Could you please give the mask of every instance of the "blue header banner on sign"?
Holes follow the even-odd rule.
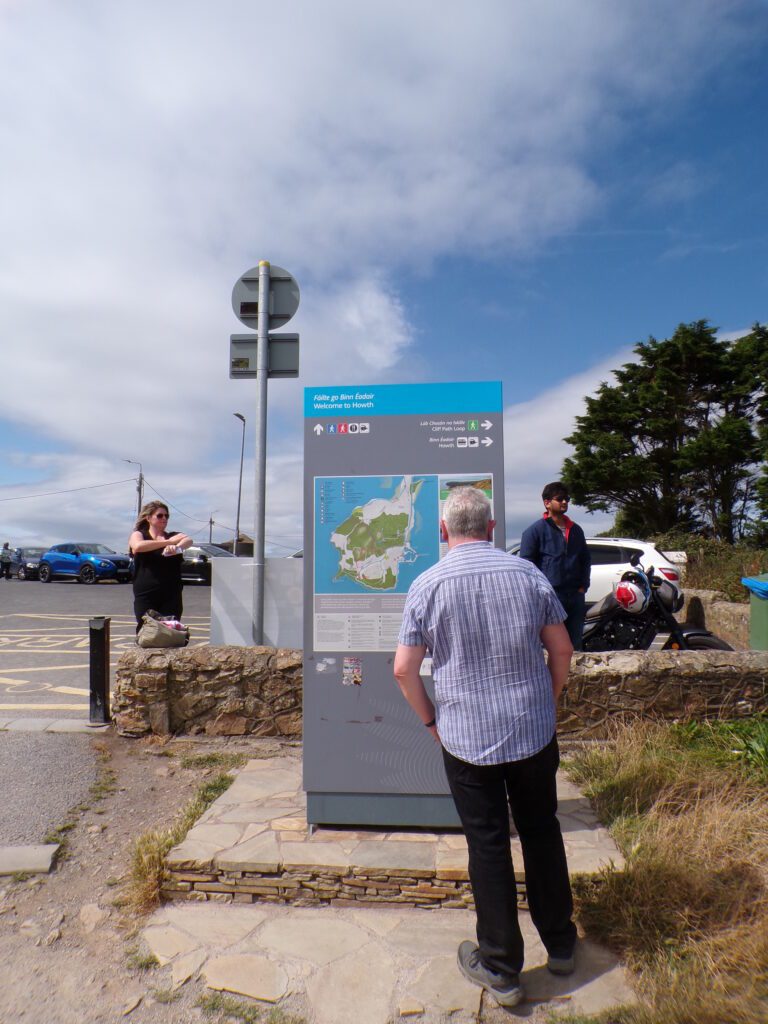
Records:
[[[453,383],[429,383],[398,385],[349,385],[324,388],[305,388],[305,417],[316,417],[359,414],[374,416],[381,415],[459,414],[477,412],[503,412],[501,382],[459,382]]]

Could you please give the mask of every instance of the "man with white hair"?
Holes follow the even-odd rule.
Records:
[[[442,747],[445,771],[468,844],[470,880],[476,906],[478,944],[463,941],[458,948],[458,966],[466,977],[488,990],[502,1006],[515,1006],[524,996],[519,977],[524,961],[524,944],[518,921],[516,887],[510,847],[509,810],[522,846],[528,903],[532,918],[548,954],[548,969],[559,975],[573,972],[576,932],[565,852],[557,816],[556,777],[559,759],[555,728],[555,704],[567,680],[573,648],[563,622],[566,615],[549,582],[535,566],[494,547],[490,502],[478,488],[463,487],[452,490],[444,505],[440,531],[449,548],[446,557],[419,576],[409,588],[393,671],[406,700]],[[430,701],[420,675],[420,665],[428,651],[432,656],[435,702]]]

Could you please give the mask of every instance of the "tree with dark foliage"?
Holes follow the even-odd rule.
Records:
[[[764,463],[768,441],[768,330],[757,323],[751,333],[734,341],[718,341],[715,328],[704,320],[680,325],[671,338],[659,341],[653,338],[634,347],[637,360],[615,371],[616,384],[601,383],[595,396],[586,398],[586,414],[576,418],[576,430],[565,440],[574,447],[574,454],[565,460],[561,475],[574,500],[591,511],[615,512],[623,533],[645,537],[680,529],[732,542],[749,533],[759,508],[768,509],[768,484]]]

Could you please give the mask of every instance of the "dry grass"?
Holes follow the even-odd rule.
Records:
[[[685,735],[669,727],[646,725],[617,729],[611,745],[575,757],[572,771],[590,792],[604,820],[611,825],[627,859],[625,871],[578,879],[575,887],[580,921],[588,933],[621,952],[637,975],[643,1006],[624,1009],[616,1019],[631,1024],[762,1024],[768,1021],[768,818],[765,785],[743,773],[741,763],[725,764],[718,738],[713,732],[713,744],[689,743]]]
[[[182,841],[194,824],[205,811],[232,784],[233,776],[226,774],[220,774],[207,781],[187,805],[173,824],[167,829],[153,829],[144,833],[135,841],[132,853],[128,893],[128,907],[139,913],[149,912],[159,904],[161,886],[166,873],[165,858],[171,849]]]

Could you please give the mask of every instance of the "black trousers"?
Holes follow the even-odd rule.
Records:
[[[169,592],[161,591],[156,591],[145,594],[134,594],[134,612],[137,622],[137,633],[141,626],[143,615],[151,609],[162,615],[171,616],[181,620],[183,611],[181,587],[176,591]]]
[[[583,631],[586,613],[585,594],[577,591],[562,592],[558,590],[557,595],[566,613],[567,617],[564,622],[575,651],[580,651],[582,647]]]
[[[517,895],[510,845],[509,810],[522,846],[528,903],[533,922],[549,955],[570,956],[576,939],[576,928],[572,921],[573,905],[563,841],[557,816],[556,773],[560,761],[557,740],[555,736],[546,747],[526,760],[482,767],[464,762],[443,750],[446,774],[468,844],[470,880],[477,912],[477,937],[481,958],[489,968],[506,975],[519,973],[524,963],[524,944],[517,917]]]

